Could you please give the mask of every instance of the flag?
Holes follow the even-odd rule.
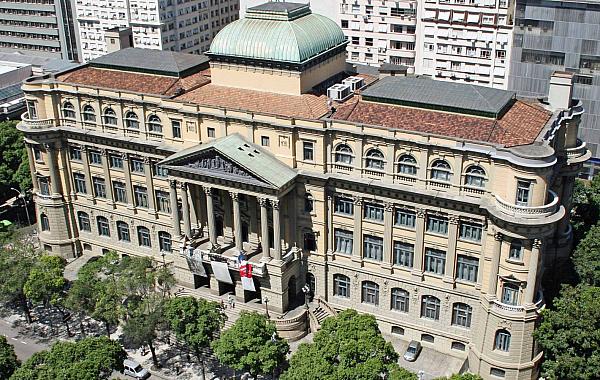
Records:
[[[253,280],[252,273],[252,265],[248,262],[244,260],[240,264],[240,274],[241,280],[244,290],[252,291],[256,291]]]

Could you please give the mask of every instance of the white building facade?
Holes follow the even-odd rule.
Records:
[[[177,51],[200,54],[208,49],[213,38],[224,26],[238,18],[239,8],[239,0],[110,0],[76,0],[77,20],[83,60],[88,61],[103,55],[107,53],[106,30],[118,27],[131,27],[134,47]]]
[[[490,87],[507,89],[507,72],[509,65],[513,28],[513,11],[508,0],[426,0],[419,2],[417,30],[415,73],[434,77],[443,80],[467,82]]]

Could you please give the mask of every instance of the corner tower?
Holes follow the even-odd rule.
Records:
[[[211,57],[211,82],[216,85],[265,91],[293,95],[309,92],[317,85],[345,70],[346,50],[347,40],[339,26],[332,19],[312,13],[307,4],[275,2],[271,2],[248,9],[245,18],[234,22],[226,27],[215,37],[207,54]]]

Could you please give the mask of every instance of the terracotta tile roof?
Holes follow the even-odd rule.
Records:
[[[57,76],[57,80],[64,82],[87,86],[91,86],[158,95],[172,95],[176,94],[178,88],[186,90],[206,84],[211,81],[199,72],[180,79],[176,77],[145,74],[89,67],[83,67],[79,69]]]
[[[537,105],[519,100],[498,120],[450,113],[363,101],[356,98],[339,106],[332,118],[339,120],[344,120],[364,124],[377,125],[389,128],[441,135],[462,139],[488,142],[510,146],[524,145],[532,143],[550,118],[552,114]]]
[[[311,119],[318,119],[328,112],[327,103],[327,97],[323,95],[306,94],[300,95],[290,95],[227,87],[209,84],[197,89],[196,89],[177,97],[176,99],[197,104],[243,110],[252,112],[272,114],[288,117],[293,117]]]

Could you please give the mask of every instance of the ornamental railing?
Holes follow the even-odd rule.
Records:
[[[32,129],[44,129],[51,128],[55,126],[55,122],[54,119],[30,119],[28,113],[26,112],[21,115],[21,118],[22,122],[27,128]]]
[[[525,206],[512,204],[507,202],[497,195],[494,195],[496,202],[496,208],[503,212],[503,213],[517,217],[538,217],[550,215],[556,212],[558,208],[559,198],[557,194],[550,190],[547,191],[552,200],[548,204],[540,206]]]

